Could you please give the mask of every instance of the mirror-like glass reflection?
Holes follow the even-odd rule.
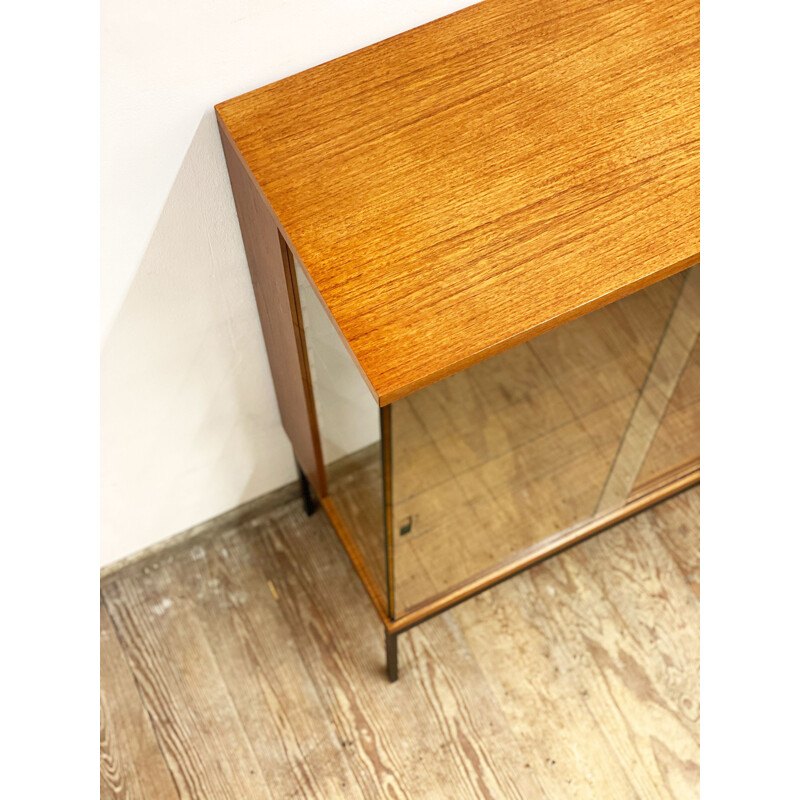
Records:
[[[392,526],[395,616],[400,616],[502,563],[513,561],[545,540],[620,507],[699,466],[699,265],[414,393],[391,405],[392,453]]]
[[[302,266],[297,264],[295,270],[307,351],[329,496],[349,533],[377,592],[386,608],[387,585],[379,408],[310,283]]]

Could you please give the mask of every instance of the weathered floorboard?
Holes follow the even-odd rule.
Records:
[[[387,683],[380,623],[324,515],[307,518],[298,500],[219,528],[106,578],[101,594],[110,614],[100,613],[103,648],[101,711],[101,792],[105,798],[432,798],[692,798],[698,791],[698,491],[695,487],[551,559],[407,633],[400,637],[401,681]]]
[[[193,552],[196,557],[175,559],[172,569],[196,607],[198,619],[211,646],[237,712],[271,790],[275,797],[317,798],[344,795],[353,798],[362,797],[335,734],[299,654],[290,629],[281,613],[277,565],[266,558],[258,530],[257,521],[243,529],[235,529],[197,544]]]
[[[503,704],[504,710],[525,752],[537,753],[548,797],[696,797],[699,787],[699,654],[698,650],[699,610],[697,600],[649,521],[652,509],[530,570],[520,581],[513,580],[454,610],[471,648]],[[687,505],[696,489],[663,503],[662,509]]]
[[[194,605],[186,596],[185,589],[165,564],[154,563],[134,576],[130,573],[105,587],[103,596],[139,688],[143,703],[157,731],[161,748],[182,798],[246,798],[253,800],[276,797],[267,788],[268,783],[260,768],[198,619]]]
[[[101,680],[100,703],[100,800],[135,800],[139,798],[159,798],[163,800],[175,800],[178,794],[158,745],[149,717],[140,700],[136,686],[105,607],[100,605],[100,672]]]
[[[700,593],[700,553],[698,524],[700,516],[700,492],[699,490],[682,494],[683,502],[656,506],[648,512],[648,522],[656,532],[677,563],[686,581],[699,599]]]
[[[445,623],[433,620],[424,630],[416,630],[402,641],[401,648],[411,640],[412,652],[402,684],[389,684],[385,678],[382,641],[369,604],[348,563],[339,558],[339,547],[323,517],[305,523],[298,507],[272,520],[272,526],[261,531],[269,563],[275,562],[281,567],[275,584],[307,670],[348,754],[354,772],[364,794],[392,797],[528,797],[537,795],[498,705],[468,652],[454,636],[440,636],[434,658],[432,646],[423,644]]]

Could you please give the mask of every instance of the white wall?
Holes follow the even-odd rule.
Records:
[[[280,423],[212,108],[221,101],[471,4],[458,0],[177,0],[173,2],[101,0],[101,201],[102,205],[101,362],[101,563],[105,565],[294,479],[291,450]]]

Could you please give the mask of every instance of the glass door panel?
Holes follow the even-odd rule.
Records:
[[[385,611],[388,611],[383,489],[383,471],[379,408],[309,281],[304,269],[297,263],[295,271],[310,373],[327,482],[329,500],[366,573],[366,580],[378,595]]]
[[[392,548],[395,616],[402,616],[492,569],[525,556],[543,542],[620,507],[699,463],[699,266],[665,280],[429,386],[391,405]]]

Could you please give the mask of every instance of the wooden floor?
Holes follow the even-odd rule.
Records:
[[[101,595],[101,798],[369,798],[690,798],[699,795],[699,488],[693,488],[557,556],[400,637],[400,681],[386,682],[380,622],[329,522],[321,511],[307,519],[298,500],[276,508],[256,505],[236,519],[207,527],[192,539],[103,579]]]

